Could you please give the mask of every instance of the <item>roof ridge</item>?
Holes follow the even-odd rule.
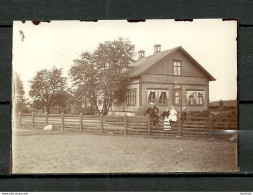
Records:
[[[179,48],[182,46],[177,46],[179,47],[176,47],[169,49],[156,53],[154,53],[148,56],[144,57],[140,59],[139,60],[150,57],[154,56],[158,54],[165,53],[167,51],[171,51]],[[137,61],[138,61],[138,60],[137,59]]]

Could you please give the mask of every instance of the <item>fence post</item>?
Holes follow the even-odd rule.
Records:
[[[150,118],[151,117],[147,116],[147,120],[148,130],[148,134],[151,135],[151,125]]]
[[[100,128],[102,134],[103,132],[103,113],[100,118]]]
[[[32,126],[34,129],[34,112],[32,112]]]
[[[64,113],[61,113],[61,122],[62,130],[64,130]]]
[[[128,134],[127,133],[127,115],[125,115],[124,118],[124,135]]]
[[[80,113],[80,131],[82,131],[82,113]]]
[[[182,124],[181,115],[179,115],[178,120],[178,136],[181,136],[182,134],[182,126],[183,128]]]
[[[18,124],[20,128],[21,126],[21,112],[19,112],[18,120]]]
[[[46,112],[45,115],[46,121],[46,125],[48,125],[48,112]]]
[[[213,137],[213,133],[212,124],[212,115],[210,115],[209,118],[209,133],[210,137]]]

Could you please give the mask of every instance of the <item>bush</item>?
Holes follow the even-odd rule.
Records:
[[[210,109],[219,109],[219,106],[214,106],[210,105],[209,108]]]
[[[203,111],[190,111],[188,115],[190,116],[197,117],[202,117],[200,116],[206,117],[210,116],[211,112],[207,110]]]
[[[135,115],[136,113],[136,116],[146,116],[146,111],[148,107],[146,106],[140,106],[135,109],[134,110]]]
[[[233,110],[237,108],[234,106],[224,106],[224,109],[228,109]]]
[[[95,113],[95,109],[93,107],[89,106],[90,107],[87,107],[83,109],[82,110],[83,115],[94,115]]]

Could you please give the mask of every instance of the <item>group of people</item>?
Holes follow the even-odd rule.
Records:
[[[178,114],[174,107],[175,106],[171,106],[171,109],[166,108],[166,111],[163,112],[161,116],[165,119],[163,119],[164,123],[164,130],[171,130],[171,125],[175,123],[177,120],[178,116],[177,116]],[[148,114],[150,116],[151,120],[153,123],[152,125],[155,127],[158,126],[160,126],[159,119],[160,121],[159,110],[155,105],[154,103],[150,103],[150,105],[148,109],[146,110],[146,114]],[[186,109],[184,106],[181,115],[181,121],[183,122],[185,121],[187,117]]]

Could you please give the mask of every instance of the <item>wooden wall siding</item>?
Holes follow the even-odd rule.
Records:
[[[178,76],[160,75],[148,74],[144,74],[142,75],[143,79],[142,78],[143,83],[153,83],[170,84],[177,83],[184,84],[201,85],[208,85],[209,83],[208,79],[207,78],[199,77],[188,77]]]
[[[161,127],[153,128],[149,117],[141,116],[127,117],[129,116],[104,116],[75,115],[53,114],[48,115],[46,114],[19,114],[14,116],[15,123],[15,127],[20,128],[29,128],[38,129],[42,130],[46,124],[53,125],[53,130],[70,131],[77,131],[99,133],[119,134],[126,135],[126,134],[133,135],[155,135],[166,136],[170,135],[189,136],[200,136],[211,137],[219,134],[214,132],[221,132],[221,130],[237,130],[237,118],[233,117],[228,119],[221,118],[213,120],[211,116],[209,117],[188,117],[187,121],[183,123],[179,120],[173,125],[171,131],[163,131],[163,121],[160,122]]]
[[[179,50],[177,50],[177,51],[161,60],[155,65],[144,73],[155,74],[173,75],[173,60],[180,60],[182,64],[182,76],[202,77],[206,77],[206,76],[202,70],[197,66],[197,64],[182,52]]]
[[[161,106],[157,106],[159,107],[159,111],[161,114],[164,110],[165,112],[166,107],[170,107],[171,106],[173,102],[172,101],[173,96],[172,95],[173,87],[172,85],[164,84],[154,84],[156,83],[152,84],[144,83],[142,85],[142,105],[144,106],[148,106],[148,103],[147,98],[148,94],[147,90],[152,89],[160,89],[169,90],[169,96],[168,105],[166,106],[167,105]]]
[[[181,107],[187,107],[185,108],[189,111],[201,111],[208,110],[208,104],[209,100],[208,93],[208,86],[196,85],[182,85],[182,90],[180,90],[182,94],[181,93],[182,100],[181,102],[182,106],[180,105],[176,106],[175,104],[174,106],[174,89],[172,84],[157,84],[153,83],[151,84],[147,83],[143,83],[142,86],[142,105],[144,106],[148,106],[147,97],[147,90],[150,89],[168,89],[169,91],[169,96],[168,105],[158,106],[161,114],[164,110],[165,112],[166,107],[169,107],[173,105],[177,111],[181,111]],[[205,92],[205,98],[204,105],[191,106],[187,105],[187,98],[186,94],[187,90],[204,90]]]
[[[203,86],[199,85],[201,86],[195,85],[196,86],[190,85],[182,85],[182,107],[186,107],[187,110],[190,111],[188,110],[195,111],[201,111],[208,110],[209,107],[208,106],[209,101],[208,86]],[[205,93],[204,104],[202,105],[187,105],[187,98],[186,94],[188,90],[201,90],[205,91]]]

